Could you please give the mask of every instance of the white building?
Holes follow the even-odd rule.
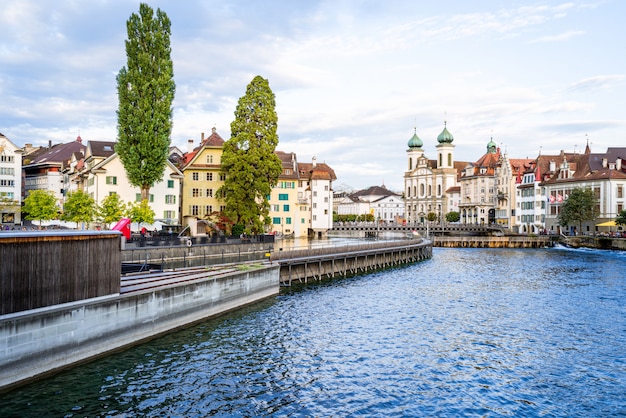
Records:
[[[589,234],[597,232],[596,224],[614,220],[619,213],[626,208],[626,168],[623,163],[626,158],[626,148],[622,147],[608,148],[605,153],[592,154],[588,145],[583,154],[562,152],[557,156],[551,156],[546,173],[542,175],[543,182],[540,184],[545,188],[546,204],[545,227],[553,233],[563,232]],[[598,202],[596,208],[596,219],[584,223],[581,231],[576,230],[577,226],[567,225],[568,230],[564,231],[565,225],[560,225],[558,218],[562,204],[566,201],[573,188],[590,188]]]
[[[84,170],[80,171],[80,176],[83,180],[83,190],[99,204],[110,194],[118,194],[122,201],[132,203],[141,202],[141,191],[139,187],[133,186],[129,183],[124,167],[119,157],[114,151],[114,142],[90,141],[85,154]],[[168,224],[180,224],[180,200],[181,182],[184,175],[168,159],[162,181],[156,183],[151,187],[149,197],[149,204],[155,215],[155,220],[161,221]]]
[[[20,208],[22,200],[22,157],[21,159],[22,151],[6,137],[0,133],[0,213],[2,226],[11,228],[21,223],[21,215]]]
[[[313,156],[312,163],[299,163],[298,166],[299,173],[298,196],[303,198],[309,195],[310,199],[309,212],[310,210],[310,222],[308,230],[308,235],[312,237],[324,237],[333,225],[333,181],[337,180],[334,170],[325,163],[318,163],[316,157]]]
[[[458,185],[457,181],[460,172],[468,163],[454,161],[454,138],[447,128],[447,124],[444,121],[444,128],[437,138],[437,156],[436,160],[430,160],[424,155],[423,142],[415,133],[408,143],[407,155],[408,159],[408,169],[404,174],[405,196],[405,207],[404,212],[407,223],[424,222],[429,213],[434,213],[438,220],[444,220],[447,213],[453,211],[459,211],[452,204],[446,191]]]

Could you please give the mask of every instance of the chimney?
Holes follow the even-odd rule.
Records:
[[[52,142],[53,141],[49,140],[48,147],[48,149],[51,149],[52,147]]]
[[[554,160],[551,160],[549,166],[549,171],[551,172],[555,172],[556,170],[556,164]]]
[[[193,139],[188,139],[188,152],[192,152],[194,147],[194,143]]]
[[[216,133],[216,129],[214,126],[212,129],[212,134],[215,134]]]
[[[608,164],[608,160],[607,158],[603,158],[602,161],[602,166],[603,168],[607,168]]]
[[[620,171],[622,170],[622,160],[621,158],[617,158],[616,161],[616,169]]]
[[[204,142],[205,137],[205,133],[203,131],[201,134],[201,143]]]
[[[317,160],[316,156],[313,156],[312,159],[312,167],[315,168],[317,164]]]

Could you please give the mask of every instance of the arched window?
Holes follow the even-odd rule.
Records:
[[[442,154],[439,154],[439,167],[442,167],[443,163],[442,162]]]
[[[450,153],[448,153],[448,166],[451,167],[452,165],[452,154]]]
[[[409,170],[412,170],[412,158],[409,158]]]
[[[432,194],[432,186],[430,185],[428,185],[428,196],[431,196]]]
[[[438,190],[437,192],[438,196],[441,196],[442,192],[441,194],[441,185],[438,185]]]
[[[423,197],[425,193],[425,188],[423,183],[421,184],[420,185],[420,196],[422,196]]]

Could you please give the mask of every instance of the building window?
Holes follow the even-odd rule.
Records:
[[[10,162],[10,163],[14,162],[14,156],[12,155],[4,155],[4,154],[0,156],[0,162]]]
[[[279,194],[279,200],[288,200],[288,194]]]
[[[117,177],[115,176],[106,176],[106,184],[109,185],[117,185]]]
[[[279,217],[273,217],[272,219],[272,223],[275,225],[280,225],[281,223],[281,218]]]
[[[213,181],[213,173],[209,172],[210,173],[206,173],[206,181]]]
[[[289,212],[289,204],[285,204],[284,206],[283,204],[283,211],[285,212]]]
[[[190,208],[190,214],[193,216],[198,216],[199,214],[199,209],[198,205],[191,205]]]
[[[168,180],[167,183],[167,188],[174,188],[174,180]]]
[[[7,187],[14,187],[14,180],[6,180],[2,179],[4,180],[0,180],[0,186]]]
[[[450,153],[449,152],[447,156],[448,158],[448,166],[451,167],[452,165],[452,154]]]
[[[194,181],[198,181],[199,179],[199,173],[197,172],[193,172],[192,175],[192,180]]]
[[[168,204],[175,204],[176,202],[176,196],[174,195],[166,195],[165,198],[165,203]]]
[[[617,198],[623,198],[623,187],[622,185],[618,185],[617,188]]]
[[[201,194],[200,189],[196,188],[192,188],[191,193],[191,197],[201,197]]]
[[[213,155],[207,155],[206,160],[207,164],[212,164],[213,162]]]
[[[164,213],[164,218],[167,219],[171,219],[175,218],[175,212],[170,210],[165,210]]]
[[[219,180],[221,181],[225,181],[226,177],[226,175],[224,174],[220,174],[219,176]]]
[[[213,197],[213,189],[206,189],[206,197]]]
[[[286,220],[286,224],[288,225],[292,224],[292,218],[290,217],[288,217],[284,220]]]
[[[272,206],[272,211],[277,212],[281,211],[280,210],[280,205],[275,204],[273,205]]]
[[[109,196],[118,194],[114,191],[112,191],[108,193]]]

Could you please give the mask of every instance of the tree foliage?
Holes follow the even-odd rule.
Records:
[[[170,42],[171,22],[165,13],[158,9],[155,17],[153,9],[142,2],[138,14],[132,14],[127,22],[128,38],[126,42],[127,67],[123,67],[117,75],[117,87],[119,100],[118,117],[118,141],[115,148],[125,169],[130,183],[141,189],[142,200],[148,198],[150,189],[154,183],[162,180],[168,156],[172,126],[172,106],[175,90]]]
[[[570,193],[567,199],[563,202],[559,216],[558,215],[560,226],[578,225],[578,231],[582,231],[582,222],[593,220],[596,216],[595,211],[597,200],[594,196],[593,191],[589,188],[574,188]]]
[[[437,220],[438,215],[434,212],[429,212],[426,216],[427,221],[432,221],[430,222]]]
[[[218,191],[225,203],[225,216],[232,220],[233,224],[243,224],[246,232],[261,233],[270,223],[268,198],[282,171],[282,164],[275,151],[278,144],[277,125],[278,118],[275,109],[275,97],[266,79],[256,76],[247,87],[245,95],[240,98],[235,113],[235,119],[231,124],[231,138],[225,142],[221,159],[221,171],[226,177],[225,181]]]
[[[626,225],[626,210],[622,210],[618,215],[615,220],[615,223],[618,225]]]
[[[132,222],[136,222],[140,224],[145,223],[150,224],[154,222],[154,218],[155,216],[154,211],[150,208],[148,200],[144,199],[139,203],[129,204],[128,214]]]
[[[125,216],[126,208],[125,204],[118,194],[112,194],[107,196],[103,199],[102,203],[98,208],[97,212],[97,216],[99,220],[107,225],[114,222],[118,222],[121,218]]]
[[[21,209],[19,201],[10,198],[6,196],[0,196],[0,212],[5,213],[19,213]]]
[[[456,211],[450,211],[452,212],[448,212],[445,216],[446,221],[449,222],[458,222],[460,219],[460,213]]]
[[[89,196],[88,194],[81,190],[76,190],[78,191],[68,193],[66,200],[63,207],[63,211],[62,220],[72,222],[76,222],[78,229],[78,224],[81,222],[90,222],[93,220],[96,213],[96,205],[94,199]]]
[[[25,199],[22,211],[25,215],[25,219],[30,220],[38,220],[41,228],[42,221],[52,220],[57,218],[59,209],[56,202],[56,199],[52,191],[46,190],[32,190]]]

